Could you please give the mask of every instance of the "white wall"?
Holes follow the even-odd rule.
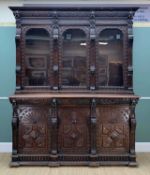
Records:
[[[9,9],[8,7],[11,6],[21,6],[25,3],[26,4],[38,4],[42,3],[49,4],[47,3],[55,4],[57,3],[58,4],[72,3],[77,4],[75,3],[89,4],[93,3],[100,4],[107,3],[118,4],[140,4],[150,4],[150,1],[148,0],[118,0],[114,1],[110,0],[99,0],[95,1],[91,0],[63,0],[59,1],[55,0],[44,0],[46,1],[38,0],[4,0],[0,0],[0,23],[1,27],[2,25],[6,26],[11,25],[15,25],[15,20],[12,13]]]

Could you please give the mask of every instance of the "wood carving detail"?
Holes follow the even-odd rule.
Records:
[[[89,145],[89,135],[87,118],[89,115],[89,110],[85,108],[68,108],[70,107],[66,108],[60,109],[59,114],[60,119],[59,138],[60,141],[59,146],[60,152],[69,153],[73,151],[78,152],[87,152]]]
[[[125,139],[124,130],[124,126],[121,124],[117,124],[113,125],[109,124],[106,124],[102,125],[102,143],[103,147],[108,148],[112,148],[116,147],[114,148],[123,147],[124,145],[124,137]]]
[[[105,106],[98,107],[97,110],[97,118],[98,122],[97,123],[101,125],[97,125],[97,142],[98,150],[103,152],[104,150],[109,152],[109,150],[114,151],[121,149],[121,151],[127,151],[129,148],[129,121],[130,111],[129,106],[121,105],[123,106],[115,105],[117,106],[111,105],[103,105]]]
[[[18,109],[19,117],[19,128],[20,132],[19,137],[19,148],[24,150],[26,152],[30,152],[31,150],[34,152],[35,152],[39,149],[47,150],[48,145],[48,137],[47,139],[48,129],[47,123],[48,117],[48,110],[44,108],[42,109],[39,107],[21,107]]]

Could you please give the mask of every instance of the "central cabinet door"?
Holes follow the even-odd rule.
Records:
[[[71,28],[65,28],[65,26],[62,30],[62,40],[61,63],[60,68],[61,66],[61,76],[60,78],[61,88],[81,88],[79,89],[83,88],[83,89],[87,88],[88,84],[88,46],[88,32],[83,29],[77,28],[79,27]]]
[[[88,154],[89,150],[89,132],[88,123],[90,110],[89,109],[87,106],[61,106],[59,109],[59,122],[58,141],[58,145],[59,153],[66,154]]]

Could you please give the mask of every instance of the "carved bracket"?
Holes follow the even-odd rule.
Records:
[[[135,107],[138,101],[138,99],[132,99],[130,103],[130,161],[132,162],[136,162],[135,151],[135,134],[136,124],[135,111]]]

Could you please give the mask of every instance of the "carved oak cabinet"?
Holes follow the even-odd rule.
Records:
[[[75,5],[59,5],[25,5],[21,7],[10,7],[13,12],[16,19],[16,91],[14,95],[10,97],[10,101],[13,107],[12,130],[13,134],[12,166],[29,165],[45,165],[49,166],[70,165],[87,165],[91,166],[112,165],[125,165],[136,166],[135,143],[135,129],[136,125],[135,112],[135,107],[139,97],[134,95],[132,87],[132,43],[133,39],[132,34],[132,18],[138,7],[103,5],[85,5],[81,4]]]

